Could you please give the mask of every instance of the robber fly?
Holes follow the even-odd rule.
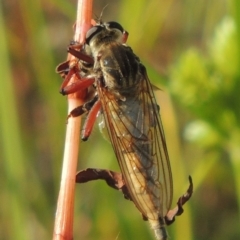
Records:
[[[172,176],[164,132],[159,113],[159,109],[153,91],[153,87],[150,82],[145,68],[138,58],[133,52],[131,48],[125,44],[128,34],[119,23],[113,22],[104,23],[100,22],[95,25],[87,32],[85,45],[88,49],[89,55],[93,60],[93,64],[79,82],[77,88],[75,83],[73,91],[70,84],[62,89],[62,94],[68,94],[79,89],[87,88],[91,87],[95,89],[94,93],[84,105],[77,108],[72,111],[69,116],[76,117],[88,111],[87,119],[83,128],[83,134],[82,139],[87,140],[91,132],[95,120],[99,112],[103,114],[105,125],[124,178],[127,187],[131,197],[138,209],[149,222],[154,231],[157,239],[167,240],[167,233],[164,226],[165,222],[164,217],[170,208],[172,201]],[[80,56],[77,52],[70,50],[74,56],[78,57],[82,61],[88,61]]]

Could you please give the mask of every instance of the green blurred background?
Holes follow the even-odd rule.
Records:
[[[130,33],[128,43],[147,67],[149,76],[152,82],[163,90],[155,93],[159,102],[172,165],[174,184],[174,206],[179,196],[187,190],[189,174],[194,178],[194,193],[191,200],[185,206],[185,211],[168,230],[172,240],[233,240],[240,239],[240,100],[240,0],[167,0],[123,0],[103,1],[95,0],[94,5],[94,15],[99,16],[104,6],[109,3],[103,14],[103,21],[115,20],[120,22]],[[0,77],[1,81],[0,110],[0,240],[51,239],[60,181],[66,123],[67,101],[58,92],[62,80],[55,72],[55,66],[66,59],[66,48],[73,36],[72,26],[76,15],[76,1],[53,0],[19,1],[0,1]],[[104,182],[98,181],[77,186],[75,202],[74,239],[98,240],[154,239],[147,223],[141,220],[141,216],[132,203],[125,200],[120,193],[109,188]],[[112,169],[118,171],[117,163],[110,144],[105,142],[96,127],[89,141],[81,144],[80,148],[79,169],[91,167]]]

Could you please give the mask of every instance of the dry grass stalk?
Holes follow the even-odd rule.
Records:
[[[53,240],[73,240],[73,226],[74,204],[75,178],[77,167],[77,163],[79,152],[80,133],[81,119],[80,117],[76,118],[69,118],[67,126],[66,133],[65,145],[63,162],[61,182],[56,213],[53,237]],[[92,10],[92,0],[79,0],[77,10],[77,18],[76,22],[74,40],[80,43],[84,42],[86,31],[90,28],[91,24]],[[81,92],[68,95],[68,112],[75,108],[83,103],[83,96]],[[68,60],[74,60],[74,57],[69,54],[68,56]],[[75,80],[73,76],[70,82],[72,82]]]

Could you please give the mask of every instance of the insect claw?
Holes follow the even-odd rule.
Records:
[[[60,89],[59,93],[63,95],[63,96],[67,95],[64,89],[62,89],[64,88]]]
[[[71,113],[69,115],[68,113],[67,120],[71,117],[73,117]]]
[[[68,123],[68,119],[72,116],[68,115],[66,121],[66,126]]]
[[[80,139],[83,141],[87,141],[89,137],[90,136],[84,136]]]

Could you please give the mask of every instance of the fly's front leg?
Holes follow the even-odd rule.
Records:
[[[81,77],[86,75],[88,75],[87,74],[93,66],[94,61],[92,57],[84,53],[83,51],[87,51],[85,50],[83,45],[72,42],[68,48],[68,52],[75,57],[76,57],[76,59],[69,61],[69,60],[59,65],[56,70],[59,73],[65,78],[61,86],[61,88],[60,93],[64,95],[65,95],[77,92],[77,91],[86,89],[94,83],[94,78],[89,77],[87,78]],[[74,77],[79,81],[74,81],[74,83],[70,84],[69,85],[70,80]]]
[[[66,87],[73,76],[75,76],[80,79],[81,78],[79,74],[80,69],[79,69],[78,65],[78,61],[74,60],[68,60],[58,65],[56,69],[56,72],[60,74],[64,79],[64,80],[61,85],[60,92],[61,94],[65,95],[65,90],[64,92],[65,87]]]
[[[84,52],[78,51],[76,50],[74,46],[70,46],[67,51],[74,56],[80,60],[84,61],[85,62],[93,65],[94,61],[92,57],[88,55],[83,53]]]
[[[69,72],[70,68],[69,65],[70,67],[70,61],[68,60],[64,62],[59,64],[56,68],[56,72],[61,75],[61,77],[65,78]]]
[[[80,77],[80,81],[77,81],[61,89],[61,93],[62,95],[66,95],[77,92],[77,91],[86,89],[92,85],[95,81],[95,78],[83,78],[81,79]]]

